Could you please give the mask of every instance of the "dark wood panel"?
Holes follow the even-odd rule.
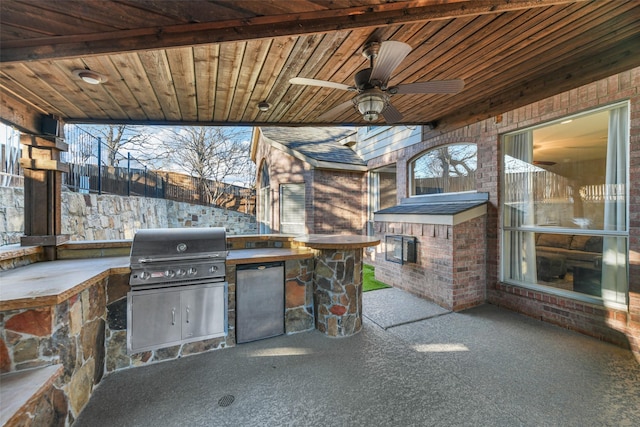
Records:
[[[353,85],[355,72],[370,66],[360,51],[368,40],[399,40],[414,48],[393,73],[390,85],[441,79],[463,78],[466,86],[460,94],[392,96],[393,105],[406,116],[403,123],[412,124],[435,120],[450,126],[453,120],[468,121],[549,96],[592,80],[606,72],[605,61],[611,74],[623,66],[640,66],[640,56],[628,56],[640,33],[640,3],[631,1],[505,0],[432,1],[426,0],[388,2],[381,0],[206,1],[124,0],[115,1],[75,0],[42,3],[36,0],[7,0],[0,2],[0,34],[3,53],[16,54],[21,49],[28,61],[0,62],[0,90],[40,110],[73,121],[187,124],[224,124],[229,123],[295,125],[317,124],[317,118],[332,107],[354,98],[354,92],[289,84],[289,78],[300,76]],[[92,87],[72,76],[74,69],[88,68],[109,76],[106,83]],[[327,123],[365,124],[355,109],[350,108]],[[268,112],[260,112],[256,105],[263,100],[273,105]]]

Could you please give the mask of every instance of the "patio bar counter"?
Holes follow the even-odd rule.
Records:
[[[376,246],[380,243],[379,239],[367,236],[349,235],[307,235],[294,239],[294,241],[315,251],[315,263],[313,279],[316,328],[327,335],[333,337],[354,335],[362,329],[362,250],[366,247]]]

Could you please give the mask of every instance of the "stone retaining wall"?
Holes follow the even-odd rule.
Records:
[[[128,197],[109,195],[83,194],[62,190],[62,233],[70,235],[71,240],[78,241],[131,239],[138,228],[165,228],[221,226],[226,227],[228,235],[256,234],[257,228],[255,216],[208,206],[195,205],[167,200],[141,197]],[[19,243],[21,237],[24,233],[24,192],[22,188],[0,187],[0,246],[10,244]]]

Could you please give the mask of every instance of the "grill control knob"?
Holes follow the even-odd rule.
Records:
[[[186,275],[186,270],[182,268],[181,268],[177,270],[176,275],[180,277],[182,277]]]
[[[139,276],[140,279],[145,280],[149,279],[151,275],[149,272],[145,271],[144,271],[140,273]]]
[[[169,278],[173,278],[175,275],[175,271],[173,270],[167,269],[169,270],[165,270],[164,275],[165,277]]]
[[[216,273],[218,270],[219,269],[218,266],[214,265],[210,267],[209,272],[212,273]]]
[[[191,267],[187,270],[187,274],[190,276],[195,276],[197,273],[197,268],[193,267]]]

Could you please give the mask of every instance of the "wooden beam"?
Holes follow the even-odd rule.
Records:
[[[33,159],[21,158],[20,161],[20,166],[24,169],[46,171],[55,171],[69,173],[69,164],[61,162],[57,160],[39,159]]]
[[[328,32],[349,29],[384,26],[496,13],[586,1],[581,0],[406,0],[380,4],[282,15],[260,16],[253,18],[142,28],[114,31],[12,40],[3,40],[0,52],[0,62],[13,62],[59,58],[68,58],[93,55],[196,45]]]
[[[10,126],[15,127],[22,132],[37,134],[41,133],[41,123],[43,111],[37,110],[30,105],[17,99],[10,95],[5,90],[0,97],[0,121]]]
[[[24,145],[36,147],[41,147],[54,149],[65,152],[68,151],[68,144],[64,142],[63,138],[56,137],[27,134],[22,133],[20,136],[20,143]]]

